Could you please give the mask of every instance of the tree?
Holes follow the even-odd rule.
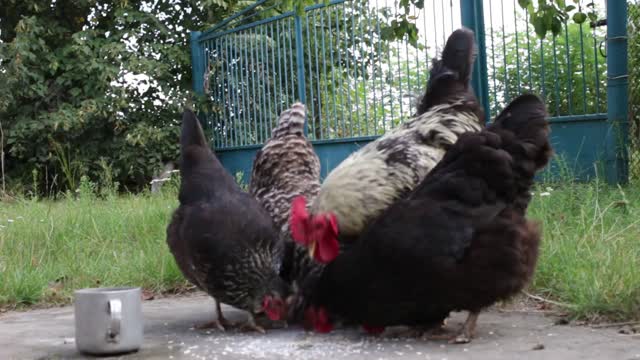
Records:
[[[137,189],[145,185],[153,173],[163,162],[176,159],[178,154],[177,123],[182,106],[188,101],[191,87],[191,67],[187,29],[202,29],[231,13],[240,2],[236,0],[209,0],[193,1],[163,0],[157,1],[131,0],[111,1],[89,0],[39,0],[11,1],[0,9],[0,83],[0,114],[5,132],[6,170],[11,183],[38,184],[41,189],[56,191],[64,189],[75,190],[80,175],[86,174],[97,181],[106,164],[113,172],[115,179],[128,188]],[[137,86],[129,86],[124,80],[128,78],[137,79]]]

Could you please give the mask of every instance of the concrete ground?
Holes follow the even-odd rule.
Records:
[[[296,327],[268,331],[266,335],[239,332],[232,329],[226,332],[193,330],[193,325],[211,319],[213,315],[213,302],[209,297],[197,295],[189,297],[162,299],[144,302],[145,330],[145,342],[140,352],[118,357],[124,359],[277,359],[372,359],[423,359],[427,360],[484,359],[491,360],[514,359],[570,360],[587,359],[606,359],[625,360],[640,359],[640,335],[621,335],[618,328],[597,329],[567,325],[553,325],[556,319],[539,314],[516,311],[501,312],[493,310],[480,315],[476,338],[472,343],[464,345],[450,345],[443,341],[428,341],[415,338],[374,337],[366,335],[357,329],[338,330],[326,335],[308,333]],[[61,308],[23,312],[11,312],[0,315],[0,359],[76,359],[85,358],[76,352],[74,341],[73,308]],[[447,326],[456,330],[467,314],[454,314]],[[230,320],[240,319],[245,315],[231,308],[222,308]]]

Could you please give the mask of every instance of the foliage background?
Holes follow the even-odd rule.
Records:
[[[119,184],[129,190],[136,190],[144,186],[164,162],[176,159],[178,152],[176,123],[183,105],[188,102],[191,82],[188,30],[204,29],[251,2],[235,0],[160,0],[154,1],[132,0],[103,1],[97,0],[8,0],[8,5],[0,7],[0,89],[0,118],[5,134],[4,140],[6,177],[10,187],[53,195],[61,190],[75,190],[83,173],[97,180],[108,170]]]
[[[178,120],[182,107],[191,102],[191,71],[188,30],[204,30],[254,1],[245,0],[4,0],[0,10],[0,113],[0,125],[4,134],[1,145],[5,153],[4,179],[12,191],[48,195],[77,190],[82,174],[99,184],[106,177],[115,181],[121,190],[136,191],[146,186],[153,175],[178,156]],[[312,137],[334,138],[358,135],[377,135],[394,125],[401,104],[408,105],[407,94],[419,95],[425,84],[427,60],[440,50],[419,43],[410,9],[425,7],[423,0],[398,0],[396,9],[372,13],[365,0],[355,0],[349,9],[335,7],[331,16],[355,18],[340,34],[312,22],[311,44],[328,39],[344,46],[326,46],[305,55],[305,69],[314,76],[307,83],[307,94],[318,88],[312,99]],[[505,33],[505,46],[490,51],[488,55],[504,61],[490,65],[491,99],[495,111],[523,88],[546,93],[550,110],[562,115],[578,108],[580,113],[602,110],[606,102],[605,57],[586,50],[583,67],[573,51],[563,59],[563,51],[555,55],[551,42],[559,49],[580,39],[580,27],[589,28],[584,22],[598,16],[594,6],[572,9],[574,1],[547,0],[538,2],[518,1],[519,5],[530,9],[528,21],[534,26],[528,36],[534,54],[527,73],[513,65],[522,57],[524,37]],[[630,117],[635,140],[639,137],[638,48],[638,2],[630,0]],[[227,104],[216,104],[221,119],[229,119],[229,112],[257,114],[271,122],[276,118],[278,106],[266,112],[265,104],[257,103],[242,110],[230,99]],[[256,84],[279,96],[278,103],[285,104],[294,99],[295,82],[289,89],[276,88],[282,79],[266,76]],[[292,7],[298,9],[314,0],[296,1],[288,0],[273,6],[268,1],[263,8],[271,8],[258,16],[272,16]],[[276,31],[271,34],[271,57],[283,50],[276,48],[293,40]],[[257,35],[242,34],[240,53],[251,54],[244,59],[255,59],[251,45]],[[251,143],[264,140],[265,129],[256,126],[243,134]],[[320,120],[330,114],[347,114],[347,123],[327,123]],[[567,35],[551,39],[547,32],[556,33],[558,20],[565,21]],[[227,138],[236,136],[240,128],[235,125],[218,133]],[[588,46],[603,36],[587,32],[585,39]],[[260,65],[246,61],[240,71],[246,73]],[[240,90],[248,84],[238,83],[224,86]],[[557,57],[557,70],[553,72],[550,60]],[[400,56],[406,51],[412,61],[403,61]],[[490,34],[501,37],[500,28]],[[371,32],[379,32],[381,37],[371,37]],[[211,124],[221,130],[226,124]]]

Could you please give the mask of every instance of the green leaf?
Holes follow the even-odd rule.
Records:
[[[540,38],[543,39],[545,38],[547,30],[545,26],[545,21],[544,17],[538,16],[537,16],[533,18],[533,24],[536,35]]]
[[[578,12],[574,14],[572,18],[573,20],[576,24],[581,24],[585,22],[587,18],[587,16],[585,13],[581,12]]]
[[[567,13],[572,11],[576,9],[576,6],[572,5],[568,5],[570,6],[565,7],[565,12],[567,12]]]
[[[554,18],[552,22],[551,30],[553,35],[556,36],[561,33],[562,29],[562,23],[558,18]]]
[[[525,9],[531,5],[532,5],[532,0],[518,0],[518,3],[521,8]]]

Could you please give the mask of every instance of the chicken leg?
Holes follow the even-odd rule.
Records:
[[[266,332],[264,328],[256,324],[256,322],[253,314],[249,313],[249,315],[248,319],[244,324],[240,325],[240,329],[244,331],[256,331],[262,334],[265,334]]]
[[[448,342],[454,344],[462,344],[469,343],[474,336],[478,317],[479,315],[479,311],[470,311],[468,316],[462,328],[458,334]]]
[[[451,339],[451,335],[446,335],[448,334],[445,328],[446,324],[446,319],[439,324],[428,324],[410,326],[405,329],[393,332],[387,332],[384,337],[399,338],[421,338],[431,340]]]
[[[233,323],[226,319],[223,315],[221,308],[220,302],[214,298],[214,301],[216,305],[216,310],[217,318],[209,322],[195,326],[196,329],[207,329],[216,328],[222,331],[225,331],[225,327],[230,327],[234,325]]]

